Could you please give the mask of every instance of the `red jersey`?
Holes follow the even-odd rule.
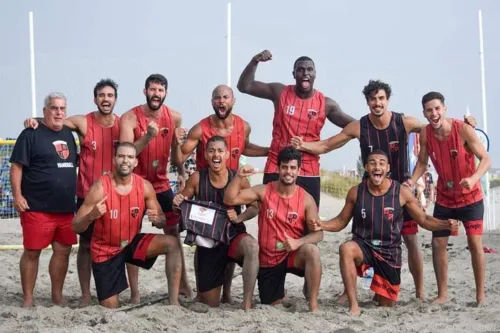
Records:
[[[98,121],[93,111],[86,115],[87,128],[85,136],[80,143],[80,158],[76,192],[77,197],[84,198],[88,192],[91,186],[98,178],[107,173],[113,171],[113,160],[116,146],[119,144],[119,116],[115,115],[115,120],[112,127],[103,127]]]
[[[323,128],[326,116],[325,110],[326,106],[325,97],[322,93],[316,90],[311,98],[307,99],[300,99],[295,93],[295,85],[290,85],[285,87],[280,97],[278,105],[274,115],[273,124],[272,140],[264,173],[278,173],[277,159],[279,151],[290,145],[292,136],[301,136],[305,142],[315,141],[319,141],[321,129]],[[299,176],[320,176],[319,156],[302,152],[302,164]]]
[[[286,257],[288,253],[284,250],[285,232],[289,237],[297,239],[304,236],[306,226],[305,215],[305,190],[297,184],[295,192],[290,198],[284,198],[280,196],[276,189],[276,182],[271,182],[266,185],[264,199],[261,205],[258,217],[258,234],[260,267],[270,267],[275,266],[282,262]]]
[[[472,189],[468,190],[460,186],[460,181],[465,178],[470,177],[476,170],[475,159],[475,155],[464,147],[460,137],[460,131],[464,125],[463,121],[452,119],[452,128],[450,133],[446,139],[442,141],[438,140],[434,135],[431,125],[426,125],[427,147],[427,151],[436,169],[438,175],[437,188],[437,195],[436,202],[440,205],[449,208],[456,208],[466,206],[478,202],[483,198],[481,185],[479,181],[474,185]]]
[[[157,135],[142,151],[138,156],[138,164],[134,172],[152,183],[156,193],[160,193],[170,189],[170,183],[167,176],[167,165],[169,160],[172,141],[175,130],[175,124],[170,110],[164,105],[162,105],[160,119],[156,120],[159,130]],[[134,131],[134,142],[147,133],[147,125],[150,121],[145,115],[141,106],[136,106],[133,110],[137,118],[137,125]]]
[[[108,174],[101,177],[104,194],[108,198],[105,202],[107,210],[105,214],[95,221],[94,231],[91,241],[91,254],[93,262],[103,262],[109,260],[120,252],[127,245],[131,242],[141,229],[142,220],[145,209],[144,188],[144,179],[136,174],[132,174],[132,188],[128,194],[122,195],[115,190],[112,179],[112,174]]]
[[[234,119],[234,126],[232,131],[225,139],[228,145],[228,150],[230,154],[229,158],[227,159],[226,166],[231,169],[238,170],[239,168],[239,160],[242,153],[245,148],[245,138],[244,123],[243,119],[236,115],[233,115]],[[199,170],[209,165],[205,159],[205,152],[207,145],[207,141],[213,136],[217,135],[216,130],[212,125],[209,117],[203,119],[200,123],[202,131],[202,136],[196,150],[196,166],[198,171]]]

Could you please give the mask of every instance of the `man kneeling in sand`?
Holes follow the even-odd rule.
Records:
[[[401,260],[401,231],[403,223],[403,206],[407,210],[411,217],[422,227],[428,230],[457,230],[457,224],[456,220],[438,220],[425,214],[424,210],[420,207],[416,199],[409,189],[398,182],[387,177],[390,167],[386,153],[380,150],[375,150],[368,155],[365,169],[369,178],[349,190],[345,205],[339,215],[335,218],[325,222],[315,221],[308,221],[309,229],[316,231],[326,231],[337,232],[343,230],[354,216],[352,230],[353,238],[340,246],[340,268],[350,307],[349,311],[353,314],[360,315],[356,292],[356,275],[361,276],[364,270],[373,267],[374,274],[370,289],[376,293],[375,299],[380,306],[392,307],[398,298],[400,286]]]
[[[91,222],[95,220],[94,234],[91,240],[91,247],[92,267],[98,299],[101,305],[110,308],[116,308],[119,304],[119,294],[128,287],[125,271],[127,262],[146,269],[151,268],[159,255],[166,254],[168,289],[168,293],[170,304],[178,305],[179,289],[181,273],[181,255],[179,243],[175,237],[168,235],[139,233],[142,225],[143,214],[147,210],[148,218],[156,228],[163,228],[166,220],[156,196],[154,189],[150,182],[133,173],[133,169],[137,166],[137,149],[132,143],[123,142],[118,145],[115,152],[113,173],[104,175],[96,182],[92,186],[83,203],[72,222],[73,232],[80,233],[86,230]]]
[[[216,214],[216,219],[222,219],[221,226],[228,218],[233,222],[232,226],[236,234],[229,244],[220,244],[212,248],[208,248],[199,246],[196,248],[195,263],[197,286],[200,301],[212,307],[218,307],[220,303],[221,288],[225,283],[225,274],[230,262],[235,262],[242,266],[243,284],[244,291],[242,308],[247,311],[252,305],[252,299],[259,267],[258,258],[258,243],[247,231],[243,222],[252,218],[257,215],[257,205],[248,207],[242,214],[240,206],[228,207],[227,216]],[[198,201],[212,202],[225,207],[223,202],[225,190],[229,183],[236,175],[236,171],[227,167],[226,162],[230,156],[226,140],[220,136],[213,136],[207,142],[204,157],[209,166],[200,169],[190,176],[182,192],[176,195],[173,200],[174,207],[180,207],[184,199],[190,199],[194,197]],[[245,178],[242,182],[243,188],[250,188],[249,182]],[[206,224],[206,228],[214,228],[220,224],[214,223],[210,226]],[[230,294],[229,290],[225,290],[226,294]],[[188,214],[184,212],[184,216]]]
[[[305,278],[307,287],[305,291],[309,304],[310,311],[318,311],[317,299],[321,277],[321,266],[319,248],[315,245],[323,239],[323,231],[315,231],[306,234],[307,220],[318,220],[317,206],[312,196],[295,183],[301,167],[301,152],[291,147],[286,147],[278,153],[278,162],[279,180],[245,189],[241,188],[245,178],[255,173],[254,168],[248,165],[242,166],[227,188],[224,197],[224,204],[229,205],[238,205],[249,204],[255,201],[260,203],[258,222],[259,231],[258,235],[260,268],[258,276],[258,285],[261,304],[279,304],[285,296],[284,286],[286,274],[291,273]]]

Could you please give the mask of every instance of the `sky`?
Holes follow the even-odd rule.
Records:
[[[243,69],[255,54],[268,48],[273,54],[272,61],[258,65],[256,79],[266,82],[272,81],[293,84],[292,68],[295,58],[305,55],[315,60],[317,75],[314,87],[339,103],[345,112],[358,119],[369,112],[361,91],[370,79],[379,79],[389,83],[394,91],[389,104],[391,110],[423,119],[420,98],[428,91],[434,90],[445,94],[449,117],[463,118],[467,105],[478,121],[478,127],[483,128],[478,27],[478,8],[483,10],[484,50],[489,140],[493,167],[500,167],[500,131],[494,131],[500,117],[496,110],[500,102],[500,63],[500,41],[494,33],[500,31],[500,0],[421,0],[417,2],[394,0],[379,1],[283,0],[234,0],[232,4],[232,44],[231,81],[234,89]],[[0,125],[0,137],[17,137],[23,127],[23,120],[31,115],[31,91],[28,11],[33,11],[35,34],[36,103],[37,115],[41,115],[44,97],[52,91],[61,91],[68,98],[68,115],[84,114],[94,110],[93,87],[102,78],[112,78],[119,84],[118,97],[115,112],[120,114],[146,101],[143,94],[144,80],[152,73],[163,73],[169,81],[168,95],[165,103],[182,114],[184,127],[189,128],[213,112],[210,100],[214,86],[227,83],[226,30],[226,1],[219,0],[175,1],[134,1],[0,0],[0,97],[3,109]],[[264,146],[270,145],[274,109],[271,102],[240,93],[235,89],[236,103],[233,111],[243,117],[252,127],[251,141]],[[340,149],[321,156],[321,167],[329,170],[355,167],[359,152],[359,142],[354,140]],[[327,120],[321,134],[322,140],[336,134],[341,130]],[[258,167],[264,167],[265,158],[252,158],[249,162]]]

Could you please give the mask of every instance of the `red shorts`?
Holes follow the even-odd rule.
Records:
[[[411,217],[405,208],[403,208],[403,216],[404,220],[403,225],[401,232],[402,237],[403,236],[410,235],[414,235],[418,233],[418,225],[416,221]]]
[[[34,250],[40,250],[45,248],[54,242],[54,241],[68,246],[77,244],[77,235],[72,231],[71,227],[72,221],[74,217],[74,213],[55,213],[33,212],[21,212],[20,215],[21,224],[23,232],[23,245],[25,249]]]

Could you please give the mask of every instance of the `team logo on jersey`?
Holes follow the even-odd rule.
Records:
[[[169,131],[169,128],[161,128],[160,131],[162,137],[164,138],[168,135]]]
[[[119,140],[113,140],[113,146],[114,150],[116,150],[120,142]]]
[[[288,212],[287,217],[287,221],[290,223],[294,223],[298,218],[298,213],[294,212]]]
[[[319,112],[313,109],[308,109],[307,112],[307,116],[309,120],[310,120],[316,117],[318,113]]]
[[[390,207],[385,207],[383,211],[383,213],[385,218],[392,221],[394,216],[394,208]]]
[[[66,141],[61,140],[57,140],[52,142],[55,148],[57,153],[61,159],[67,159],[69,156],[69,149]]]
[[[389,143],[389,148],[391,152],[398,152],[399,150],[399,141],[392,141],[390,142]]]
[[[268,219],[273,219],[274,217],[274,210],[272,209],[267,209],[266,211],[266,215]]]
[[[454,182],[452,181],[447,181],[446,184],[447,188],[452,189],[453,189],[454,185]]]
[[[232,148],[231,151],[231,157],[234,159],[236,159],[238,156],[240,152],[240,149],[238,148]]]
[[[136,218],[138,216],[139,212],[139,207],[131,207],[130,209],[130,213],[132,217],[132,218]]]
[[[152,166],[155,168],[158,166],[159,162],[159,160],[155,160],[152,162]]]
[[[452,149],[451,151],[450,149],[451,157],[454,159],[456,159],[458,155],[458,150],[454,149]]]

